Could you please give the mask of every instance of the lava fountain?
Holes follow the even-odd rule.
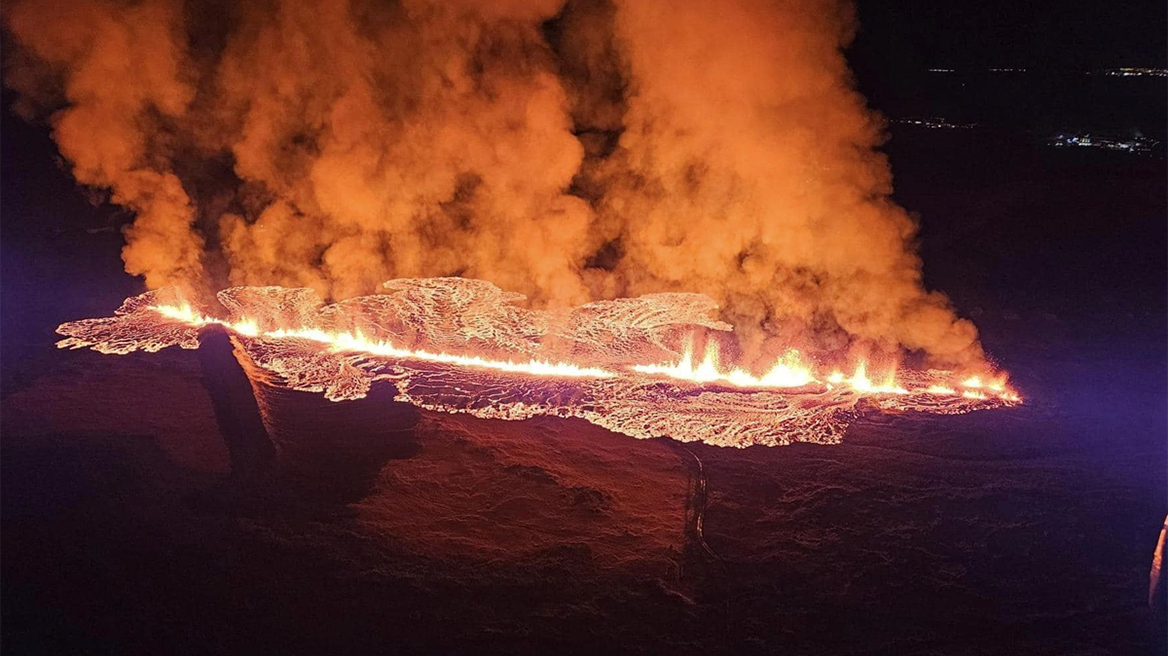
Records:
[[[854,362],[849,371],[826,370],[790,349],[768,368],[758,373],[722,363],[716,340],[708,340],[700,357],[692,346],[695,333],[729,331],[732,327],[709,318],[717,308],[712,300],[699,294],[667,293],[597,302],[562,310],[527,310],[515,304],[523,298],[483,281],[457,278],[398,279],[385,283],[387,293],[354,298],[327,305],[310,289],[274,287],[236,287],[219,292],[220,312],[192,306],[170,287],[127,299],[113,317],[69,322],[59,326],[60,348],[89,348],[104,353],[154,352],[166,347],[199,348],[201,328],[218,325],[230,333],[238,358],[250,378],[278,388],[323,394],[329,401],[342,402],[365,398],[375,386],[391,386],[394,400],[430,410],[517,421],[542,415],[581,418],[610,430],[637,438],[669,437],[684,442],[698,441],[720,446],[780,445],[795,442],[837,443],[853,419],[866,411],[952,414],[1017,405],[1021,397],[1007,385],[1005,375],[965,377],[941,370],[873,372],[870,362]]]

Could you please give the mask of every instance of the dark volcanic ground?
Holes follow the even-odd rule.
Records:
[[[120,270],[118,233],[84,231],[125,219],[83,203],[63,174],[51,174],[43,135],[7,130],[3,144],[3,385],[0,484],[3,653],[357,653],[492,649],[525,652],[741,652],[884,654],[1142,654],[1164,646],[1146,606],[1149,559],[1168,504],[1166,496],[1165,160],[1098,152],[1063,152],[1023,140],[987,138],[987,133],[896,129],[890,146],[900,202],[923,216],[922,247],[929,284],[944,291],[982,327],[985,345],[1011,372],[1029,402],[1019,409],[957,417],[873,417],[854,426],[843,445],[729,450],[690,445],[706,474],[705,550],[687,527],[699,489],[691,455],[671,441],[636,441],[575,421],[496,422],[426,414],[359,489],[333,496],[286,477],[243,485],[227,478],[228,457],[193,352],[117,357],[54,350],[52,329],[62,320],[106,314],[138,288]],[[346,423],[321,440],[346,441]]]

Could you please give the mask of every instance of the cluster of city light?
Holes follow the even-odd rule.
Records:
[[[1127,77],[1168,77],[1168,69],[1139,67],[1121,67],[1123,68],[1109,69],[1103,72],[1105,75]]]
[[[906,125],[910,125],[932,129],[971,129],[978,126],[976,123],[955,123],[940,117],[928,117],[924,118],[911,118],[897,119],[892,122]]]
[[[1120,67],[1094,72],[1106,76],[1129,77],[1168,77],[1168,69],[1145,67]],[[1022,67],[993,67],[988,69],[991,73],[1030,73],[1030,69]],[[940,67],[927,68],[928,72],[948,74],[957,72],[956,69]],[[1089,71],[1076,71],[1080,74],[1093,74]]]
[[[1150,152],[1159,144],[1157,140],[1142,137],[1116,138],[1093,136],[1089,134],[1085,135],[1068,135],[1061,134],[1049,140],[1051,144],[1057,147],[1072,147],[1095,148],[1132,153],[1145,153]]]

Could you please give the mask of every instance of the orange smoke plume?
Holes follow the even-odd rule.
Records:
[[[855,91],[843,53],[856,23],[850,5],[835,0],[680,2],[625,0],[364,1],[294,0],[283,2],[184,4],[175,0],[73,0],[62,4],[23,0],[4,6],[4,25],[16,46],[5,76],[27,117],[48,117],[55,139],[79,183],[104,190],[137,216],[126,232],[125,267],[152,288],[168,285],[207,290],[227,284],[306,286],[333,300],[371,293],[385,279],[453,275],[485,279],[548,307],[661,291],[692,291],[712,296],[741,334],[745,351],[763,361],[793,346],[813,350],[922,351],[939,364],[977,369],[983,358],[974,325],[956,316],[945,296],[924,289],[914,243],[916,224],[891,198],[891,170],[879,151],[883,124]]]

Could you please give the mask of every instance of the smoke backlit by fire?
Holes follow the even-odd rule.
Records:
[[[657,292],[699,292],[715,299],[725,320],[736,325],[744,370],[721,370],[703,355],[661,366],[730,383],[793,385],[807,376],[798,363],[772,368],[773,353],[795,346],[805,355],[921,352],[935,365],[988,371],[974,326],[957,316],[944,296],[923,287],[913,219],[891,200],[891,172],[879,147],[884,125],[855,90],[843,52],[855,30],[854,10],[844,0],[647,2],[643,0],[398,0],[292,0],[276,3],[85,0],[12,0],[2,10],[11,48],[4,82],[19,93],[18,111],[51,123],[56,143],[79,183],[101,190],[135,214],[123,254],[127,271],[144,277],[149,289],[176,284],[200,298],[227,284],[308,287],[334,301],[371,293],[388,277],[458,276],[483,279],[526,295],[533,307],[559,307]]]

